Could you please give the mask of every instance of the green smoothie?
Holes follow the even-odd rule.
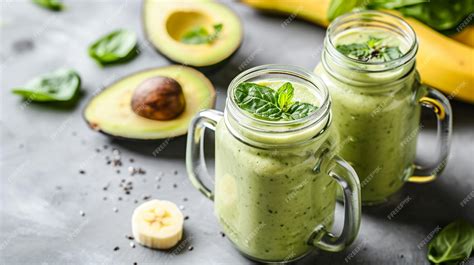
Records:
[[[311,140],[293,147],[279,148],[263,148],[252,146],[234,137],[225,121],[221,119],[216,128],[216,156],[215,211],[223,230],[240,251],[254,258],[266,261],[277,261],[290,260],[303,255],[312,248],[306,241],[314,228],[320,224],[325,224],[330,230],[333,220],[337,184],[329,175],[313,171],[319,162],[318,154],[322,149],[335,145],[335,138],[329,130]],[[318,125],[298,133],[271,136],[241,129],[240,134],[245,136],[249,141],[253,140],[262,143],[296,143],[317,134],[329,120],[325,119]],[[319,99],[303,84],[294,83],[294,100],[319,106]],[[276,89],[286,82],[282,80],[260,80],[256,83]],[[324,165],[319,172],[327,172]]]
[[[419,128],[420,106],[417,102],[421,94],[417,72],[414,68],[414,62],[405,64],[388,71],[374,72],[373,69],[383,69],[390,66],[391,62],[402,56],[408,50],[408,45],[398,36],[388,31],[363,29],[345,30],[337,35],[333,41],[340,51],[355,61],[349,61],[343,66],[327,54],[323,58],[325,65],[319,64],[314,71],[322,77],[328,87],[333,102],[332,109],[334,116],[334,125],[341,137],[341,141],[338,147],[339,155],[353,166],[359,176],[362,190],[362,202],[368,204],[382,202],[401,188],[407,178],[412,175],[416,148],[416,141]],[[363,51],[359,52],[350,52],[343,50],[365,45],[372,40],[376,40],[379,49],[371,49],[369,55]],[[382,51],[395,53],[389,55],[376,53]],[[360,64],[361,60],[370,64]],[[372,52],[377,56],[371,57]]]

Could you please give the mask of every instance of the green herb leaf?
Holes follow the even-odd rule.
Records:
[[[89,55],[98,62],[103,65],[111,64],[116,63],[126,62],[134,58],[137,54],[136,50],[137,44],[137,38],[135,33],[131,31],[127,30],[117,30],[106,35],[102,37],[92,44],[89,48]]]
[[[332,0],[328,9],[328,19],[332,20],[343,14],[354,10],[367,9],[388,9],[397,10],[407,17],[413,17],[432,28],[439,31],[447,32],[452,31],[467,19],[474,10],[474,1],[470,0],[383,0]]]
[[[292,103],[291,101],[294,95],[294,89],[291,83],[290,82],[286,82],[277,90],[278,102],[279,108],[285,112]]]
[[[291,105],[287,112],[283,113],[286,115],[285,119],[290,120],[295,120],[303,118],[307,116],[318,109],[317,107],[311,104],[307,103],[295,102],[295,103]]]
[[[32,0],[34,3],[44,8],[55,11],[59,11],[63,9],[64,6],[63,5],[61,1],[57,0]]]
[[[217,39],[219,34],[222,30],[223,26],[224,25],[220,23],[218,24],[213,25],[214,31],[214,33],[210,34],[209,33],[205,28],[201,26],[195,27],[186,33],[184,35],[181,39],[181,42],[188,44],[208,44],[213,42]]]
[[[343,14],[351,11],[359,7],[364,7],[364,3],[368,2],[366,0],[332,0],[328,8],[328,12],[327,14],[329,21],[331,21],[337,17]]]
[[[470,256],[474,245],[474,227],[470,223],[460,220],[458,220],[444,227],[428,245],[428,259],[432,262],[437,264],[445,262],[460,261]]]
[[[338,45],[335,47],[338,51],[347,56],[354,59],[366,62],[387,62],[399,58],[403,55],[399,48],[394,46],[390,46],[382,45],[382,39],[377,38],[370,36],[368,41],[365,43],[358,43]]]
[[[474,1],[470,0],[410,0],[372,0],[373,2],[368,5],[368,8],[387,9],[395,9],[401,12],[405,16],[415,18],[434,29],[439,31],[452,30],[462,23],[470,14],[474,12]]]
[[[296,120],[307,116],[318,108],[317,107],[308,103],[291,102],[294,94],[294,89],[291,83],[288,82],[283,85],[276,91],[271,88],[253,83],[245,82],[238,85],[234,94],[234,98],[238,106],[244,110],[262,119],[271,120]]]
[[[68,101],[72,99],[80,87],[80,83],[81,83],[79,75],[73,69],[61,69],[51,73],[45,74],[34,79],[29,82],[23,87],[13,89],[12,92],[32,101]]]

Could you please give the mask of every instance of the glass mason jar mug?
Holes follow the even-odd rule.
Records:
[[[189,177],[195,187],[214,202],[216,215],[223,230],[239,251],[248,257],[258,261],[271,262],[291,261],[302,257],[314,247],[329,251],[340,251],[355,239],[360,225],[360,188],[356,174],[348,164],[332,152],[332,148],[337,145],[338,138],[331,126],[330,101],[327,90],[323,83],[311,73],[300,68],[289,66],[267,65],[250,69],[237,76],[230,85],[224,113],[214,110],[206,110],[199,113],[192,121],[188,133],[186,163]],[[243,82],[276,81],[292,82],[295,87],[295,96],[299,89],[304,88],[317,99],[319,108],[307,117],[291,121],[269,121],[256,118],[238,107],[234,98],[236,87]],[[202,179],[209,178],[203,157],[203,137],[205,127],[215,131],[215,183],[213,191],[204,184]],[[343,189],[345,210],[344,227],[340,236],[335,236],[329,232],[333,225],[336,200],[337,182]]]
[[[343,140],[339,145],[338,150],[339,155],[353,166],[359,176],[362,190],[362,200],[364,204],[375,204],[383,202],[391,195],[395,193],[407,182],[427,182],[433,180],[444,168],[449,150],[451,130],[451,110],[449,102],[442,94],[435,90],[421,85],[415,62],[418,45],[414,30],[405,21],[395,16],[376,11],[361,11],[347,14],[338,18],[329,26],[325,40],[321,62],[314,70],[323,80],[328,87],[333,103],[334,125]],[[420,128],[420,118],[421,106],[432,108],[436,114],[438,122],[438,148],[435,164],[425,167],[414,164],[417,139]],[[363,43],[370,39],[379,41],[387,47],[398,45],[401,57],[390,60],[365,61],[345,55],[338,48],[340,44]]]

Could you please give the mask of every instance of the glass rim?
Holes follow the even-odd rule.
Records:
[[[348,13],[338,17],[330,24],[326,32],[325,47],[331,56],[336,58],[343,62],[349,62],[356,65],[369,66],[374,66],[387,65],[390,66],[383,69],[374,70],[364,69],[365,72],[378,73],[392,70],[409,62],[416,57],[418,46],[418,40],[414,29],[403,19],[395,15],[386,12],[371,10],[362,10]],[[365,62],[346,56],[337,50],[333,39],[334,34],[338,33],[337,29],[349,23],[358,22],[356,21],[364,22],[363,26],[369,26],[371,22],[375,22],[383,24],[389,30],[394,30],[399,33],[403,33],[405,39],[408,39],[409,47],[407,51],[400,57],[394,60],[387,62]],[[362,69],[354,67],[350,67],[351,70],[362,71]],[[399,24],[399,25],[392,23],[394,22]]]
[[[330,99],[328,89],[322,80],[313,73],[303,68],[298,66],[279,64],[267,64],[254,67],[242,72],[232,80],[228,87],[226,103],[226,110],[243,125],[249,129],[260,131],[256,126],[250,126],[244,121],[248,120],[257,125],[272,128],[291,126],[295,126],[295,130],[303,129],[322,120],[330,110]],[[284,74],[300,78],[310,83],[315,90],[321,95],[321,104],[316,111],[305,117],[299,119],[287,121],[275,121],[260,119],[249,113],[241,109],[236,103],[234,95],[235,90],[239,84],[247,80],[265,74]],[[289,129],[285,131],[280,131],[286,133],[293,130]],[[306,126],[297,126],[295,125],[308,125]]]

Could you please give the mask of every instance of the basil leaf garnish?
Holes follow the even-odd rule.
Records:
[[[137,38],[135,33],[131,31],[127,30],[117,30],[106,35],[102,37],[92,44],[89,48],[89,55],[99,63],[103,65],[111,64],[116,63],[126,62],[134,58],[137,54],[136,50],[137,44]]]
[[[72,100],[80,86],[81,81],[79,75],[73,69],[61,69],[50,73],[42,75],[32,80],[22,87],[13,89],[12,92],[32,101],[67,101]]]
[[[291,101],[294,95],[294,89],[291,83],[287,82],[281,86],[278,90],[277,92],[278,98],[278,105],[280,109],[284,111],[288,109],[292,102]]]
[[[44,8],[55,11],[59,11],[63,9],[64,6],[63,5],[61,1],[57,0],[32,0],[34,3]]]
[[[238,106],[242,109],[261,119],[272,120],[294,120],[306,117],[317,109],[317,107],[309,103],[291,102],[294,95],[294,88],[292,84],[288,82],[284,84],[276,91],[271,88],[253,83],[245,82],[238,85],[234,94],[234,98]]]
[[[388,62],[399,58],[403,55],[399,48],[394,46],[387,46],[382,44],[382,39],[370,36],[368,40],[364,43],[356,43],[348,44],[336,45],[336,49],[343,54],[351,58],[362,61],[367,62]]]
[[[218,24],[213,25],[214,31],[214,33],[210,34],[205,28],[201,26],[195,27],[186,33],[184,35],[181,39],[181,42],[188,44],[205,44],[214,42],[218,37],[219,34],[222,30],[223,26],[224,25],[220,23]]]
[[[462,220],[458,220],[444,227],[428,245],[428,259],[432,262],[437,264],[447,262],[460,261],[465,259],[471,255],[474,243],[474,227],[469,223]]]

